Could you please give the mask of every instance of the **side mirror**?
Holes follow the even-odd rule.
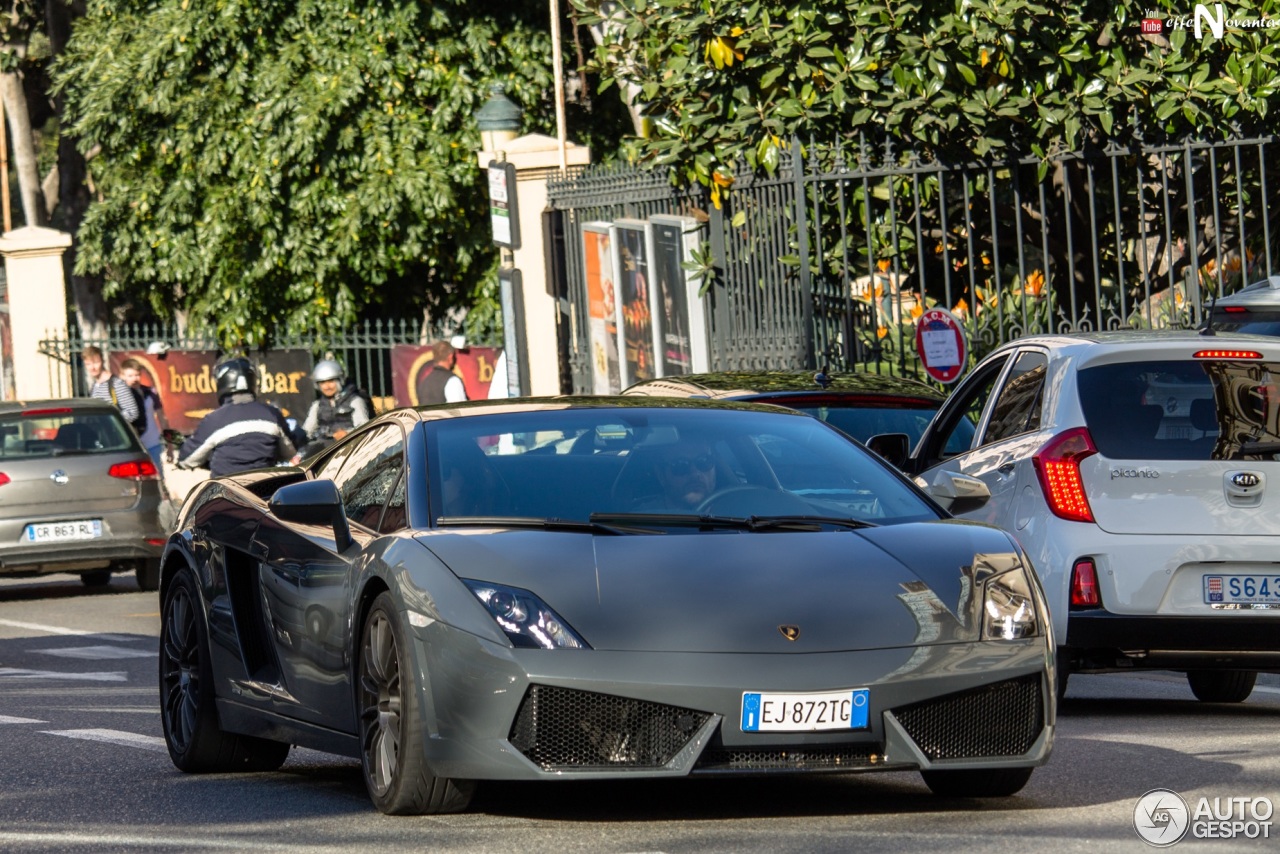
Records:
[[[342,552],[351,544],[352,540],[341,497],[333,480],[316,480],[290,484],[277,489],[269,503],[269,509],[278,518],[284,521],[299,524],[330,526],[333,531],[336,550]]]
[[[910,450],[910,441],[908,435],[904,433],[890,433],[873,435],[866,441],[865,446],[899,469],[903,469],[908,461]]]
[[[932,480],[923,484],[923,488],[936,502],[953,515],[959,515],[979,509],[987,503],[991,496],[988,486],[979,479],[939,469],[933,476]]]

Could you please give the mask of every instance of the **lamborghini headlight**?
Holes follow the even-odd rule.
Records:
[[[983,586],[984,593],[981,640],[1011,640],[1033,637],[1039,633],[1035,604],[1026,570],[1020,567],[988,578]]]
[[[464,579],[465,583],[481,602],[515,647],[555,649],[561,648],[584,649],[589,647],[551,608],[530,591],[496,584]]]

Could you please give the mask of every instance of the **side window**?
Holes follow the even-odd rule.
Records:
[[[351,450],[335,480],[349,521],[370,529],[377,529],[386,503],[396,485],[403,467],[404,434],[399,425],[392,423],[372,431]]]
[[[937,417],[935,429],[921,455],[921,461],[927,466],[970,449],[974,433],[983,409],[999,376],[1007,362],[1007,358],[1000,358],[982,365],[976,372],[966,379],[947,401]]]
[[[1040,426],[1044,384],[1047,367],[1047,357],[1039,351],[1025,351],[1018,356],[994,404],[981,444],[985,445],[1028,432],[1038,430]]]
[[[388,501],[378,529],[382,533],[389,533],[399,530],[407,525],[406,503],[407,477],[402,474],[398,479]]]
[[[320,459],[309,465],[314,480],[335,480],[343,464],[351,453],[353,445],[349,443],[328,453]]]

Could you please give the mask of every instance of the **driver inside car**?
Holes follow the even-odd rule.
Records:
[[[686,441],[672,444],[663,448],[655,463],[655,476],[662,490],[665,509],[684,512],[692,511],[716,491],[717,473],[716,457],[710,443],[703,439],[694,438]]]

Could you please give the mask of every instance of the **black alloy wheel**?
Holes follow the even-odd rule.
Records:
[[[206,625],[194,574],[185,568],[177,573],[165,593],[162,610],[159,667],[161,714],[164,735],[172,761],[181,770],[194,773],[276,770],[285,761],[291,745],[259,738],[225,733],[220,729],[217,717]]]
[[[469,804],[474,787],[472,781],[456,781],[437,777],[430,772],[425,759],[424,735],[419,726],[421,688],[407,659],[407,644],[394,601],[389,593],[383,592],[374,601],[364,625],[358,662],[358,680],[362,769],[369,794],[376,807],[383,813],[401,815],[440,813],[462,811]]]

